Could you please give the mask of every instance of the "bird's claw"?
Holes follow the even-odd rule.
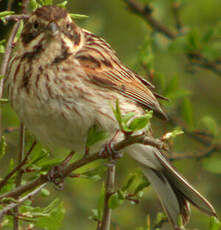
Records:
[[[111,140],[109,143],[106,143],[102,150],[101,150],[99,154],[102,156],[110,158],[114,160],[122,158],[123,154],[121,153],[120,153],[114,149],[114,144]]]

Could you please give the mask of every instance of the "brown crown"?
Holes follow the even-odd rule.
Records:
[[[45,19],[43,20],[52,21],[57,21],[62,18],[65,18],[67,15],[67,11],[64,9],[57,6],[44,6],[42,7],[37,9],[34,13],[35,14],[39,17]]]

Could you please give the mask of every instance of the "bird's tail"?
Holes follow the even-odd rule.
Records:
[[[216,216],[216,213],[212,205],[195,189],[180,175],[179,175],[175,169],[163,155],[155,148],[151,146],[146,146],[139,144],[135,144],[126,149],[130,156],[141,164],[144,174],[153,187],[156,192],[167,215],[174,228],[174,229],[178,229],[177,224],[179,217],[182,217],[183,222],[184,226],[189,220],[190,213],[189,202],[202,211],[206,214]]]

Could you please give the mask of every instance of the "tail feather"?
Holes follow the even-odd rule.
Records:
[[[186,179],[185,179],[180,175],[179,175],[175,169],[166,159],[159,151],[155,153],[155,155],[164,167],[165,171],[165,173],[173,186],[174,187],[178,189],[183,195],[186,199],[199,209],[209,215],[217,216],[215,210],[208,200],[205,198],[195,189],[188,183]]]
[[[164,175],[163,173],[146,167],[143,167],[143,172],[155,190],[158,196],[162,206],[167,215],[169,220],[174,227],[176,228],[179,215],[181,215],[184,224],[188,223],[190,211],[189,206],[186,200],[179,191],[175,191],[168,180]]]
[[[179,175],[175,169],[164,156],[157,149],[153,147],[136,144],[128,148],[128,152],[136,161],[140,163],[143,169],[143,172],[152,185],[158,196],[164,209],[167,214],[170,221],[175,229],[177,229],[177,222],[180,215],[183,221],[184,225],[188,223],[190,214],[189,202],[191,203],[199,209],[209,215],[216,216],[216,213],[212,205],[196,190],[180,175]]]

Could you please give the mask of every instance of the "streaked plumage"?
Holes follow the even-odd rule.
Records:
[[[162,118],[166,118],[166,114],[161,109],[156,97],[161,97],[154,93],[154,86],[123,65],[107,42],[87,31],[77,26],[70,18],[65,10],[54,6],[46,6],[36,10],[25,23],[24,29],[9,67],[6,82],[6,86],[11,104],[19,117],[40,141],[49,147],[54,146],[63,147],[83,153],[88,130],[95,124],[108,131],[111,137],[118,129],[118,125],[113,114],[111,107],[118,98],[122,113],[135,112],[139,115],[144,113],[144,109],[152,109],[156,115]],[[160,152],[155,147],[135,144],[125,149],[142,167],[145,175],[154,187],[167,214],[172,224],[176,229],[178,215],[182,215],[184,223],[188,223],[189,215],[188,201],[209,215],[215,215],[215,211],[210,203],[203,197],[184,179],[180,176]],[[102,142],[97,151],[104,144]]]

